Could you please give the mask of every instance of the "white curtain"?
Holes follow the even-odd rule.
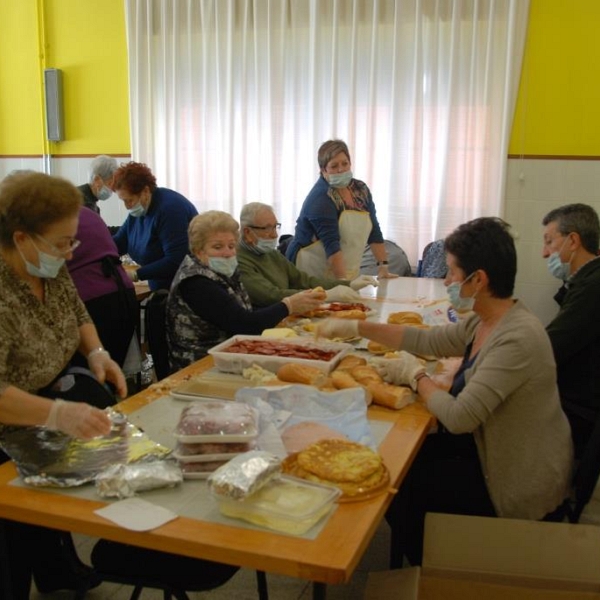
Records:
[[[303,200],[318,177],[317,149],[324,140],[342,137],[350,147],[354,175],[370,186],[384,236],[401,245],[414,265],[427,242],[444,236],[460,223],[481,215],[502,215],[506,158],[528,18],[529,0],[126,0],[133,159],[149,164],[161,186],[175,188],[194,202],[199,210],[221,209],[238,218],[243,203],[259,200],[273,205],[286,233],[292,233]]]

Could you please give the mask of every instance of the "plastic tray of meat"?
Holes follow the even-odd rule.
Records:
[[[236,335],[209,350],[209,354],[213,357],[216,368],[222,371],[232,373],[242,373],[243,369],[257,365],[269,371],[276,373],[281,366],[291,362],[315,367],[326,373],[331,372],[342,358],[354,348],[350,344],[312,339],[287,338],[281,339],[258,336]]]

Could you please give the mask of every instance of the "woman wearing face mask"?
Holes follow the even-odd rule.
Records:
[[[404,326],[363,322],[341,325],[329,320],[320,327],[318,333],[327,337],[357,333],[386,345],[418,354],[440,356],[462,356],[463,360],[449,391],[442,389],[430,380],[421,362],[405,351],[399,359],[375,361],[386,381],[400,385],[410,385],[444,428],[443,432],[428,436],[388,514],[388,519],[397,525],[402,534],[401,547],[412,564],[419,564],[421,559],[424,514],[429,511],[538,520],[556,509],[568,495],[573,453],[568,422],[560,406],[556,381],[556,370],[551,346],[542,324],[521,302],[512,298],[516,271],[516,250],[507,224],[497,218],[480,218],[460,226],[445,241],[448,270],[446,281],[449,298],[457,310],[473,310],[458,323],[426,330]]]
[[[189,242],[190,254],[185,257],[173,281],[167,304],[167,330],[170,359],[173,370],[178,370],[205,356],[209,349],[235,334],[260,334],[264,329],[273,327],[288,315],[312,310],[321,304],[325,296],[323,292],[309,290],[292,295],[273,305],[253,311],[247,292],[241,283],[237,266],[236,250],[239,238],[239,225],[229,214],[219,211],[207,211],[194,218],[189,225]]]
[[[378,264],[378,278],[398,277],[389,273],[387,255],[370,190],[364,182],[354,179],[352,175],[350,155],[347,145],[341,140],[331,140],[322,144],[318,152],[319,178],[306,198],[296,223],[295,235],[285,254],[300,270],[312,276],[351,280],[358,276],[362,256],[368,243]]]
[[[113,188],[128,210],[128,217],[113,238],[121,255],[128,254],[141,267],[136,270],[127,271],[134,281],[147,280],[151,290],[168,289],[177,270],[187,252],[187,227],[197,211],[193,204],[182,195],[170,189],[157,187],[155,177],[145,164],[132,162],[122,165],[115,173],[113,179]]]
[[[7,176],[0,186],[0,433],[5,426],[41,426],[81,438],[89,438],[106,434],[110,431],[110,421],[105,412],[82,402],[70,402],[43,398],[37,393],[48,387],[62,373],[77,350],[87,358],[87,364],[101,382],[107,379],[113,382],[122,396],[126,393],[125,380],[118,366],[103,348],[95,328],[81,301],[65,266],[65,259],[71,258],[79,245],[76,235],[82,198],[79,191],[65,180],[40,173],[26,172]],[[14,598],[28,598],[32,573],[39,591],[47,592],[59,589],[76,589],[90,573],[89,568],[69,562],[57,531],[5,521],[4,528],[9,545],[7,556]]]

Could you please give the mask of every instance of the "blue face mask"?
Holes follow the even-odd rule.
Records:
[[[27,271],[30,275],[41,278],[56,278],[61,268],[65,262],[65,258],[58,258],[39,250],[34,242],[34,246],[38,253],[39,267],[26,260],[20,249],[16,248],[24,262]]]
[[[272,251],[276,250],[278,242],[277,239],[269,239],[257,238],[255,248],[259,254],[265,254]]]
[[[569,262],[565,263],[561,261],[560,254],[567,240],[565,239],[559,251],[552,253],[547,260],[547,267],[551,275],[563,281],[566,281],[570,275],[570,258]]]
[[[460,294],[462,286],[475,274],[473,273],[462,282],[454,282],[448,285],[446,289],[451,305],[458,311],[468,311],[472,310],[475,302],[476,291],[472,297],[462,297]]]
[[[230,277],[234,274],[237,268],[238,264],[236,256],[232,256],[227,258],[223,257],[208,257],[208,265],[211,269],[220,274]]]
[[[133,217],[139,217],[144,215],[145,214],[145,210],[143,206],[138,202],[139,203],[129,209],[128,210],[128,214]]]
[[[352,171],[348,169],[348,171],[341,173],[328,174],[327,178],[330,185],[335,188],[343,188],[348,187],[352,179]]]
[[[111,189],[106,186],[103,186],[100,190],[97,195],[98,200],[104,201],[108,199],[112,194],[113,193]]]

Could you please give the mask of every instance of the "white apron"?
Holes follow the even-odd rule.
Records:
[[[372,228],[370,213],[365,211],[345,210],[339,215],[338,224],[341,250],[346,270],[344,278],[351,280],[358,276],[362,257]],[[296,267],[312,276],[337,279],[328,262],[322,241],[318,240],[299,250],[296,259]]]

